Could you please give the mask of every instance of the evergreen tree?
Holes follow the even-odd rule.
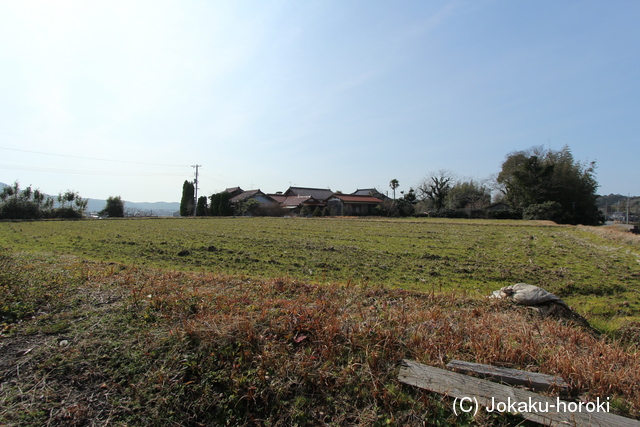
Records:
[[[525,218],[546,219],[562,223],[595,225],[601,221],[601,215],[598,210],[596,192],[598,184],[595,178],[595,162],[588,163],[575,161],[568,146],[559,151],[545,150],[541,147],[534,147],[528,150],[515,152],[507,156],[497,180],[506,199],[512,207],[522,212]]]
[[[417,198],[414,189],[410,187],[409,191],[396,201],[395,207],[392,211],[393,216],[400,216],[404,217],[413,215],[415,210],[415,205]]]
[[[228,216],[232,214],[230,204],[231,194],[225,191],[224,192],[213,194],[210,198],[211,201],[209,211],[210,209],[210,215],[215,216]]]
[[[196,216],[208,216],[207,198],[206,196],[202,196],[198,198],[198,200],[196,210]]]
[[[231,196],[229,192],[223,191],[225,192],[220,193],[219,196],[218,212],[219,216],[228,216],[232,214],[229,201],[230,203]]]
[[[219,216],[219,203],[220,195],[221,194],[218,193],[211,195],[210,200],[211,200],[210,205],[210,215],[215,216]]]
[[[195,188],[193,183],[189,181],[185,180],[183,187],[181,202],[180,207],[180,216],[190,216],[194,214],[194,207]]]
[[[105,208],[99,212],[102,215],[106,215],[109,217],[124,217],[124,202],[120,196],[111,196],[107,199]]]

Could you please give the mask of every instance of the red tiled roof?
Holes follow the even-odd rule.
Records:
[[[331,197],[335,197],[346,203],[356,203],[373,204],[377,204],[382,202],[381,200],[376,198],[372,196],[362,195],[353,195],[339,194],[335,194]]]

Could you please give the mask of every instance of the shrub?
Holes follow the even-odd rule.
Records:
[[[56,207],[53,197],[45,195],[38,190],[32,190],[31,186],[21,191],[17,181],[11,186],[4,187],[0,195],[0,219],[29,219],[52,218],[82,218],[87,202],[76,193],[71,191],[67,191],[58,195],[58,206]]]
[[[549,220],[560,223],[562,220],[563,215],[562,206],[558,202],[552,201],[549,201],[538,204],[533,204],[523,209],[523,219],[528,220]]]

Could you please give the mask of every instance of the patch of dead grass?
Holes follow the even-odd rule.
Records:
[[[59,266],[81,281],[74,296],[62,293],[46,322],[38,317],[10,326],[1,339],[6,352],[1,364],[0,421],[7,425],[208,425],[225,422],[231,425],[383,425],[417,425],[441,423],[487,425],[511,425],[513,419],[484,414],[475,419],[456,418],[447,399],[398,383],[398,366],[403,357],[443,368],[452,358],[559,375],[570,383],[574,399],[613,398],[619,411],[637,418],[640,407],[640,353],[637,346],[612,340],[562,320],[539,317],[531,311],[498,300],[473,298],[447,293],[428,293],[354,285],[314,285],[287,278],[260,280],[206,273],[186,273],[60,260]],[[62,333],[46,335],[37,332],[40,325],[64,315],[69,327]],[[9,264],[18,270],[25,259],[15,259]],[[38,260],[32,258],[29,263],[37,268]]]

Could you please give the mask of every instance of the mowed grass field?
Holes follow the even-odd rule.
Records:
[[[607,399],[614,414],[640,418],[640,329],[637,324],[640,263],[638,240],[608,229],[557,226],[549,223],[426,220],[237,218],[0,222],[0,426],[210,426],[309,426],[529,425],[516,416],[480,411],[477,415],[454,413],[452,399],[398,382],[398,366],[404,358],[443,368],[452,358],[562,376],[572,387],[567,400],[587,402]],[[563,319],[540,316],[528,309],[486,297],[492,290],[520,281],[539,285],[561,296],[606,335]]]
[[[289,277],[312,283],[328,284],[337,283],[366,284],[422,291],[452,291],[473,296],[482,296],[509,284],[524,282],[540,286],[562,297],[582,314],[604,328],[613,329],[627,321],[640,319],[640,246],[598,236],[585,227],[559,226],[548,222],[504,221],[437,220],[237,218],[178,218],[174,219],[13,222],[0,223],[0,246],[16,251],[70,254],[91,259],[185,271],[210,272],[266,278]]]

